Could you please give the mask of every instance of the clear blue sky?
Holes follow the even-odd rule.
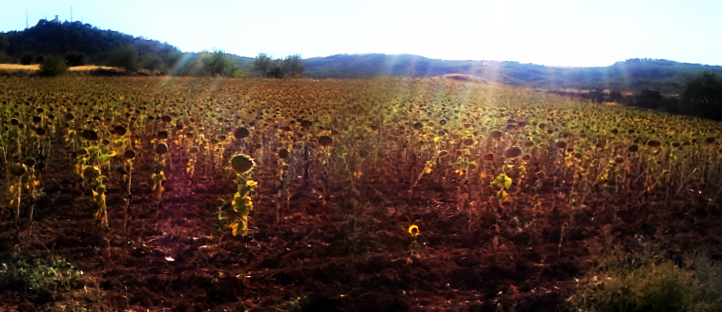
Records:
[[[0,5],[0,31],[25,29],[27,9],[31,27],[40,19],[59,17],[61,21],[70,20],[70,6],[73,5],[73,18],[98,27],[170,43],[184,51],[201,51],[215,48],[239,55],[253,57],[262,51],[277,57],[298,53],[304,58],[344,53],[406,53],[451,60],[503,60],[559,66],[604,66],[630,58],[659,58],[685,62],[722,65],[722,0],[660,0],[656,1],[628,0],[572,0],[550,1],[528,0],[478,0],[474,1],[376,0],[353,1],[335,0],[272,0],[258,1],[228,0],[161,1],[147,0],[102,1],[96,0],[1,0]]]

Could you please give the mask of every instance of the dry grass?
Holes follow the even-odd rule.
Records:
[[[121,69],[113,67],[106,66],[88,65],[83,65],[85,66],[81,66],[71,67],[68,69],[71,71],[89,71],[98,69],[111,70],[121,70]]]
[[[32,71],[39,70],[39,66],[38,64],[32,65],[9,64],[0,64],[0,70],[19,71],[25,70],[26,71]]]
[[[0,70],[9,71],[36,71],[40,69],[38,64],[31,65],[9,64],[0,64]],[[71,67],[70,66],[69,71],[90,71],[98,69],[111,70],[121,70],[113,67],[104,66],[88,65],[81,66]]]

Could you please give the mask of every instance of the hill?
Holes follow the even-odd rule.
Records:
[[[35,63],[40,55],[65,55],[74,54],[87,59],[81,63],[104,64],[114,49],[128,45],[134,46],[142,59],[148,59],[152,57],[159,57],[164,64],[173,64],[182,57],[182,52],[172,45],[140,37],[135,37],[115,31],[98,29],[89,24],[84,24],[80,22],[65,22],[41,20],[34,26],[21,31],[12,31],[5,33],[7,44],[4,51],[9,59],[21,60],[25,64]]]
[[[432,59],[416,55],[359,54],[353,55],[344,54],[325,57],[311,58],[304,60],[306,67],[305,76],[316,78],[364,78],[378,76],[397,76],[430,77],[452,74],[472,75],[493,82],[511,85],[550,89],[605,89],[625,91],[640,91],[644,89],[652,89],[667,93],[679,93],[684,87],[686,79],[701,71],[711,71],[722,74],[722,66],[712,66],[653,59],[631,59],[605,67],[584,67],[576,68],[547,66],[514,62],[484,61],[455,61]]]

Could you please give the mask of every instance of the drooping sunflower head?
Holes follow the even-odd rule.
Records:
[[[101,174],[100,169],[96,166],[88,166],[86,167],[85,167],[82,173],[83,177],[84,178],[88,180],[94,180],[98,178]]]
[[[123,158],[127,160],[131,160],[135,158],[136,154],[135,151],[128,149],[130,150],[126,150],[123,155]]]
[[[25,174],[27,170],[25,165],[21,163],[17,164],[16,164],[9,166],[8,171],[14,176],[19,177]]]
[[[112,133],[118,136],[122,136],[126,134],[127,133],[127,129],[125,127],[121,126],[117,126],[113,129]]]
[[[251,170],[255,166],[255,162],[250,156],[243,154],[239,154],[231,158],[231,166],[236,173],[241,174],[245,173]]]
[[[318,141],[319,145],[324,146],[328,146],[332,144],[333,140],[330,136],[322,136],[318,138]]]
[[[158,143],[155,147],[154,150],[158,155],[162,155],[166,154],[169,150],[168,144],[160,142],[162,143]]]
[[[35,165],[36,161],[34,158],[30,157],[28,158],[26,158],[23,162],[24,165],[28,167],[33,167]]]
[[[514,146],[510,148],[505,152],[504,156],[508,158],[514,158],[522,154],[522,150],[520,147]]]
[[[242,139],[249,136],[250,135],[250,131],[245,127],[237,127],[233,132],[234,137],[238,139]]]

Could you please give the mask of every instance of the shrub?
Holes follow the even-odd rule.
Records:
[[[647,256],[622,256],[618,255],[604,261],[585,283],[580,287],[575,295],[571,298],[571,302],[581,311],[615,311],[622,312],[647,311],[651,312],[720,311],[722,303],[719,298],[722,293],[722,285],[718,278],[722,271],[719,266],[711,262],[705,256],[698,256],[689,261],[691,265],[682,267],[670,261],[663,261]]]
[[[67,72],[68,66],[66,62],[65,58],[57,56],[46,56],[40,65],[40,74],[44,76],[58,76],[63,74]]]
[[[244,70],[240,69],[234,69],[231,73],[231,77],[234,78],[248,78],[249,76],[248,72]]]
[[[48,255],[44,257],[34,259],[33,261],[17,258],[4,259],[0,271],[0,290],[5,289],[12,289],[18,291],[42,291],[47,292],[70,291],[75,283],[81,278],[83,272],[75,268],[72,264],[68,263],[65,259]]]
[[[699,311],[722,311],[722,267],[719,262],[712,261],[706,254],[697,254],[692,258],[691,265],[691,269],[693,269],[695,278],[699,281],[701,286],[695,297],[698,303],[697,307]]]

